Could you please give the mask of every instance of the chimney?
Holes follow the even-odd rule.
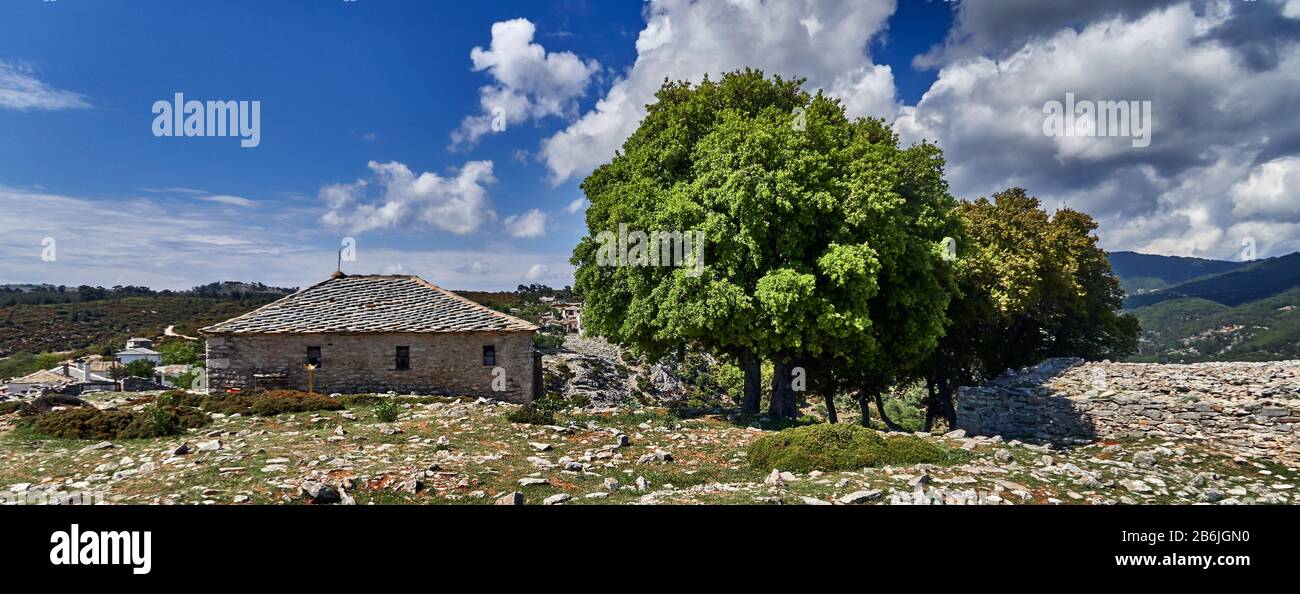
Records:
[[[84,361],[80,361],[78,364],[78,368],[82,375],[82,381],[88,382],[90,379],[89,367],[88,363]]]
[[[61,374],[67,377],[70,377],[69,363],[65,362],[62,365]]]

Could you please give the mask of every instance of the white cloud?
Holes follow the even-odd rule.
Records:
[[[521,238],[537,238],[544,235],[547,215],[538,209],[534,208],[520,215],[511,215],[505,218],[503,222],[507,231],[512,237]]]
[[[199,196],[198,199],[206,201],[213,202],[242,207],[251,207],[255,206],[255,202],[244,197],[228,195],[207,195],[205,196]]]
[[[1292,156],[1273,160],[1262,164],[1252,170],[1248,177],[1234,185],[1231,191],[1234,214],[1245,217],[1270,217],[1292,222],[1300,221],[1300,157]]]
[[[255,221],[245,213],[215,204],[173,198],[112,200],[69,196],[37,190],[0,187],[0,251],[0,283],[48,283],[70,285],[141,285],[161,289],[183,289],[220,280],[256,281],[276,286],[306,286],[326,279],[336,264],[337,236],[324,241],[318,228],[303,229],[304,211],[288,208],[277,210],[266,204]],[[481,249],[397,249],[371,246],[368,242],[358,249],[356,262],[343,262],[344,271],[351,274],[378,273],[415,274],[448,289],[504,290],[541,275],[553,283],[572,284],[572,270],[567,252],[521,251],[509,246]],[[55,238],[56,258],[52,263],[42,260],[43,238]],[[96,233],[83,232],[87,215],[94,217]],[[164,212],[167,225],[157,224]]]
[[[947,177],[955,195],[968,199],[1021,185],[1052,208],[1063,203],[1093,215],[1101,224],[1100,234],[1104,247],[1207,257],[1235,257],[1244,223],[1266,214],[1296,220],[1297,210],[1280,198],[1263,198],[1287,191],[1276,159],[1300,152],[1300,122],[1294,118],[1294,97],[1300,96],[1300,52],[1294,43],[1281,41],[1274,46],[1245,48],[1234,41],[1244,18],[1260,19],[1260,10],[1281,10],[1277,5],[1207,2],[1201,11],[1189,3],[1157,3],[1129,15],[1110,2],[1108,11],[1077,27],[1044,25],[1032,34],[1017,34],[1003,47],[995,35],[984,40],[981,55],[971,55],[969,46],[950,54],[937,79],[916,106],[903,109],[894,124],[905,142],[933,140],[945,151]],[[1043,133],[1044,102],[1063,101],[1068,91],[1079,99],[1152,101],[1151,146],[1137,149],[1124,137],[1049,137]],[[1009,2],[962,3],[966,13],[1006,10]],[[1261,256],[1267,256],[1266,245],[1282,250],[1293,236],[1258,237]],[[1255,226],[1252,233],[1292,233],[1286,226]]]
[[[79,93],[54,88],[36,78],[32,68],[24,64],[0,61],[0,108],[7,108],[21,111],[30,110],[56,110],[86,108],[91,107],[85,96]]]
[[[575,214],[586,209],[590,202],[585,198],[577,198],[568,205],[565,210],[571,214]]]
[[[547,277],[550,272],[550,266],[543,264],[534,264],[529,269],[525,277],[526,280],[533,281],[539,280]]]
[[[365,194],[372,184],[370,180],[360,179],[350,184],[333,184],[322,187],[320,195],[329,208],[321,220],[327,225],[357,233],[376,229],[430,227],[461,235],[472,233],[497,216],[490,203],[486,186],[495,181],[492,175],[493,165],[491,161],[469,161],[454,176],[445,177],[429,172],[415,174],[406,165],[397,162],[381,163],[372,161],[367,164],[381,192],[372,199]]]
[[[552,116],[574,115],[577,109],[577,100],[585,93],[593,75],[600,69],[596,60],[583,60],[571,52],[548,52],[539,44],[533,42],[536,26],[526,19],[519,19],[494,23],[491,29],[492,39],[488,50],[477,46],[470,52],[474,71],[486,71],[496,82],[479,89],[482,114],[466,117],[459,128],[452,133],[452,147],[457,148],[477,142],[481,136],[493,130],[494,118],[501,117],[509,125]]]
[[[714,76],[750,65],[771,74],[808,77],[811,88],[822,88],[845,100],[850,116],[869,115],[892,117],[895,107],[893,76],[889,67],[872,64],[867,45],[883,31],[896,6],[893,0],[836,1],[832,0],[754,0],[742,2],[694,2],[687,0],[656,0],[646,8],[647,22],[636,41],[637,59],[586,115],[542,143],[541,156],[549,168],[554,184],[583,175],[610,158],[637,126],[644,114],[644,105],[650,103],[665,78],[698,81],[706,74]]]

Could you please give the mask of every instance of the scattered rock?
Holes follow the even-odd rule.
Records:
[[[494,503],[496,505],[523,505],[525,500],[523,493],[516,491],[517,492],[508,493],[497,498]]]
[[[548,497],[543,500],[543,505],[556,505],[561,504],[570,500],[572,496],[566,493],[560,493]]]
[[[316,481],[303,481],[301,488],[302,492],[310,499],[313,504],[325,504],[338,503],[341,499],[339,492],[335,487]]]
[[[864,502],[880,499],[883,494],[881,490],[861,490],[842,496],[838,500],[840,503],[848,505],[866,503]]]

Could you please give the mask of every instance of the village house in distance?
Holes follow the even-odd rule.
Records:
[[[309,373],[313,391],[325,393],[380,393],[387,392],[484,396],[514,402],[533,401],[542,385],[540,355],[532,349],[536,325],[470,301],[412,275],[346,275],[337,271],[327,280],[241,316],[199,330],[206,338],[208,387],[214,394],[232,389],[275,388],[308,389]]]

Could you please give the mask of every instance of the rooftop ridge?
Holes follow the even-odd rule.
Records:
[[[199,329],[202,334],[253,333],[281,334],[286,333],[365,333],[509,331],[533,331],[538,328],[528,321],[488,308],[414,275],[372,274],[368,275],[336,275],[242,315]]]

